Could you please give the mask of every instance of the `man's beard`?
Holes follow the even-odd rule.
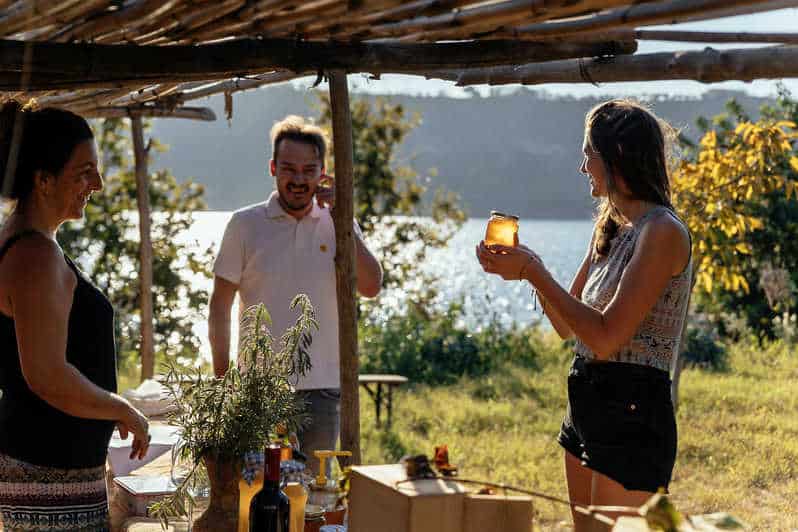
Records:
[[[279,191],[279,196],[283,205],[288,210],[299,211],[305,210],[311,203],[313,199],[313,195],[311,194],[307,196],[307,199],[304,198],[300,199],[295,199],[292,192],[295,191],[301,192],[305,196],[311,191],[309,185],[288,185],[286,188],[286,195]]]

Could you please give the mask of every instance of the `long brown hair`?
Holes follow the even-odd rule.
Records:
[[[608,197],[602,199],[598,208],[592,260],[597,261],[609,253],[612,241],[624,220],[611,198],[621,193],[616,180],[617,176],[622,179],[632,198],[672,208],[667,158],[668,144],[673,135],[673,129],[643,106],[631,100],[610,100],[596,106],[588,112],[585,121],[585,138],[588,146],[599,155],[606,169]]]

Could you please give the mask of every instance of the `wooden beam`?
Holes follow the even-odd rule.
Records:
[[[165,107],[144,107],[132,108],[111,106],[113,107],[98,107],[89,109],[81,112],[81,115],[87,118],[123,118],[131,116],[135,117],[160,118],[172,118],[187,119],[203,121],[216,121],[216,116],[212,109],[208,108],[194,107],[181,107],[173,109]]]
[[[352,458],[342,460],[342,466],[361,464],[360,441],[360,417],[358,384],[359,364],[357,346],[357,339],[355,247],[353,229],[354,209],[352,124],[346,72],[341,70],[329,72],[335,166],[335,207],[333,211],[336,239],[336,252],[335,257],[339,329],[340,380],[341,392],[341,449],[352,451]]]
[[[166,98],[165,101],[172,103],[176,105],[184,102],[201,98],[221,93],[228,93],[244,91],[270,84],[292,80],[303,75],[285,71],[268,73],[245,78],[238,78],[200,86],[189,90],[183,90]]]
[[[153,251],[151,237],[151,229],[149,191],[148,158],[149,147],[144,144],[143,126],[141,116],[133,116],[130,118],[135,160],[135,172],[137,187],[137,204],[139,216],[139,224],[140,241],[139,246],[140,268],[139,274],[140,322],[140,331],[141,381],[152,378],[154,374],[154,323],[153,300]]]
[[[430,16],[418,16],[384,24],[378,24],[370,25],[364,32],[368,35],[383,37],[400,37],[421,31],[428,31],[446,28],[450,29],[468,25],[474,22],[487,22],[496,27],[503,24],[513,25],[513,21],[523,20],[521,17],[530,15],[537,11],[541,10],[543,2],[534,0],[508,0],[501,2],[487,3],[486,5],[464,6],[460,9],[453,10],[449,9],[441,14]]]
[[[703,50],[578,60],[555,61],[547,63],[460,71],[443,71],[424,74],[429,79],[434,78],[455,81],[460,86],[483,84],[496,85],[519,83],[529,85],[549,83],[585,83],[678,80],[692,80],[708,83],[733,80],[750,81],[757,79],[775,79],[798,77],[798,46],[777,46],[764,48],[721,50],[707,48]]]
[[[535,62],[577,57],[586,57],[635,53],[635,42],[612,42],[546,43],[496,40],[446,43],[368,43],[310,42],[275,39],[243,39],[224,43],[196,46],[158,46],[106,45],[83,43],[33,43],[29,90],[45,90],[120,86],[135,83],[165,83],[237,77],[269,70],[286,70],[301,72],[332,69],[354,72],[407,73],[423,70],[450,69]],[[0,90],[9,91],[18,90],[22,81],[25,41],[0,41]]]
[[[736,32],[713,32],[691,31],[661,30],[644,30],[630,32],[624,36],[628,38],[642,40],[689,42],[716,43],[749,43],[798,44],[798,33],[758,33]]]

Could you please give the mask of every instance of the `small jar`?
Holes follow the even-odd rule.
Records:
[[[519,216],[509,215],[495,211],[491,211],[491,216],[488,222],[485,239],[485,243],[487,246],[496,244],[514,248],[517,244],[517,239]]]
[[[323,511],[320,512],[306,511],[305,516],[304,528],[304,532],[320,532],[321,527],[325,525],[326,522]]]

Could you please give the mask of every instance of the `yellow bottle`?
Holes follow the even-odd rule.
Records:
[[[239,509],[238,532],[249,532],[249,516],[251,500],[263,487],[264,475],[264,470],[261,466],[257,471],[252,484],[249,484],[243,477],[239,482]]]
[[[303,532],[304,528],[305,512],[305,507],[308,497],[308,492],[301,483],[295,482],[288,482],[284,489],[285,494],[289,498],[290,508],[290,532]]]

